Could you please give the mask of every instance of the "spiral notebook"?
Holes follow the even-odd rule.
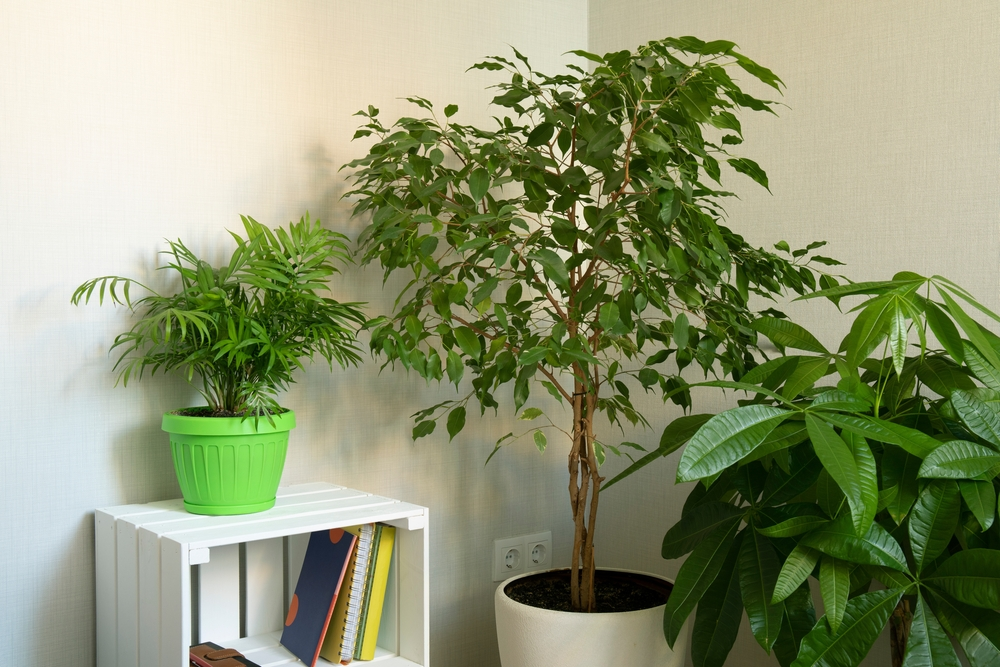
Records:
[[[357,544],[348,564],[341,593],[335,604],[326,636],[318,654],[328,661],[345,665],[350,663],[354,656],[356,642],[358,638],[365,585],[373,554],[372,546],[375,530],[375,524],[365,524],[360,526],[344,529],[358,535]]]

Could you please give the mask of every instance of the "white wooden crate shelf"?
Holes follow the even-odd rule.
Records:
[[[188,667],[188,647],[197,641],[210,641],[239,650],[263,667],[301,664],[278,641],[310,532],[379,521],[397,526],[395,549],[374,663],[381,667],[428,667],[429,651],[428,512],[426,508],[330,484],[318,483],[279,488],[276,507],[261,513],[214,518],[187,513],[180,500],[97,509],[95,516],[97,667]]]

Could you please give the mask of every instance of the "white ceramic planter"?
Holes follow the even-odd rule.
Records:
[[[507,580],[497,588],[495,596],[496,624],[502,667],[578,667],[582,665],[627,665],[631,667],[682,667],[687,649],[690,618],[686,622],[671,650],[663,636],[663,605],[640,611],[612,613],[578,613],[546,610],[515,602],[504,593],[507,584],[530,573]],[[656,575],[647,575],[669,581]]]

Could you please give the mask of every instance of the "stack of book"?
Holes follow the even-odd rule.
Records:
[[[355,527],[316,532],[311,535],[280,642],[305,664],[314,667],[319,656],[329,661],[346,665],[354,659],[371,660],[374,656],[386,590],[395,537],[395,527],[381,524],[365,524]]]

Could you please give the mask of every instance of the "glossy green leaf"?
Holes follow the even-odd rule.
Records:
[[[540,248],[530,255],[530,258],[538,262],[542,265],[545,276],[559,287],[565,290],[569,290],[569,277],[568,270],[565,263],[561,257],[553,251],[545,248]]]
[[[970,390],[975,388],[975,382],[966,374],[951,360],[938,356],[931,356],[925,358],[917,368],[917,376],[928,388],[944,397],[950,397],[955,389]]]
[[[889,347],[892,355],[893,363],[897,376],[901,376],[903,372],[903,366],[906,360],[907,342],[907,332],[906,319],[902,308],[897,304],[890,315],[888,330]]]
[[[768,179],[766,174],[762,168],[754,161],[746,158],[731,158],[726,161],[737,171],[747,175],[759,184],[768,189]]]
[[[951,480],[932,480],[925,484],[918,497],[911,513],[908,525],[911,547],[917,572],[921,572],[941,554],[947,546],[957,526],[961,509],[961,495],[957,483]]]
[[[792,413],[782,409],[763,405],[750,405],[727,410],[709,419],[689,441],[678,464],[677,477],[678,482],[695,480],[715,474],[743,458],[761,444],[768,434]]]
[[[926,457],[940,445],[939,441],[917,430],[902,425],[872,417],[868,417],[831,413],[823,413],[823,420],[841,428],[870,439],[896,445],[917,457],[922,459]]]
[[[851,586],[850,576],[851,572],[850,564],[846,562],[830,556],[824,555],[820,563],[820,590],[825,610],[826,619],[834,633],[838,631],[844,614]]]
[[[824,512],[829,516],[838,516],[842,507],[846,501],[844,493],[824,468],[818,476],[816,484],[816,497],[817,503]]]
[[[991,389],[1000,391],[1000,370],[988,362],[978,351],[975,347],[966,341],[960,341],[964,346],[964,360],[970,371],[987,387]]]
[[[798,657],[791,667],[848,667],[860,664],[885,626],[893,610],[902,596],[903,591],[888,589],[863,594],[848,601],[839,632],[833,633],[824,619],[820,619],[814,628],[802,641]]]
[[[918,458],[895,446],[886,446],[881,460],[883,480],[883,488],[896,490],[891,500],[887,503],[886,508],[897,525],[901,524],[909,512],[916,499],[919,489],[917,479],[918,471],[922,461]]]
[[[905,667],[962,667],[952,646],[951,641],[930,609],[922,596],[918,595],[907,641],[904,662]]]
[[[903,572],[908,571],[905,556],[899,544],[877,523],[873,523],[867,533],[862,538],[855,534],[851,517],[845,515],[803,537],[800,541],[800,545],[812,548],[840,559],[860,564],[885,566]]]
[[[537,449],[544,454],[547,444],[547,439],[544,433],[540,430],[536,430],[533,434],[533,440]]]
[[[973,606],[995,610],[1000,608],[1000,551],[991,549],[968,549],[954,554],[931,574],[922,578],[924,583],[945,592],[957,600]]]
[[[425,420],[417,423],[412,430],[412,439],[416,440],[431,434],[435,430],[436,422],[432,420]]]
[[[457,386],[460,382],[464,374],[464,365],[460,356],[453,350],[449,350],[448,353],[446,363],[446,367],[449,380]]]
[[[774,653],[782,667],[789,667],[797,657],[802,639],[809,633],[816,623],[815,609],[813,605],[812,597],[808,584],[803,584],[791,595],[786,598],[784,602],[785,613],[782,623],[782,627],[774,647]]]
[[[466,410],[465,406],[460,405],[450,411],[447,421],[447,429],[449,436],[449,441],[451,441],[464,427],[466,419]]]
[[[783,609],[780,604],[770,604],[780,569],[775,552],[769,541],[753,529],[745,532],[739,556],[740,587],[743,601],[753,634],[760,645],[769,653],[780,630]]]
[[[759,532],[767,537],[775,538],[792,537],[808,532],[829,522],[829,520],[822,517],[814,516],[802,516],[795,517],[774,525],[757,529]]]
[[[725,561],[731,547],[740,522],[739,518],[735,518],[720,526],[696,547],[681,566],[664,611],[664,633],[669,646],[673,646],[685,620],[715,580]]]
[[[990,528],[996,518],[998,503],[996,491],[992,481],[959,480],[958,483],[961,494],[966,504],[976,518],[984,532]]]
[[[817,382],[828,374],[831,364],[828,359],[819,357],[815,358],[802,358],[787,379],[780,393],[786,398],[793,399],[803,392],[811,388]]]
[[[978,325],[955,301],[944,288],[938,287],[938,291],[951,315],[965,333],[971,343],[982,355],[989,364],[996,368],[1000,368],[1000,358],[994,350]]]
[[[958,331],[951,319],[932,302],[926,301],[924,305],[924,313],[926,321],[934,335],[951,357],[960,364],[963,360],[963,352],[965,347]]]
[[[851,508],[851,512],[856,526],[860,526],[864,521],[867,514],[866,506],[862,497],[860,475],[851,447],[824,421],[812,414],[806,414],[806,422],[812,444],[817,455],[827,472],[843,491]],[[858,530],[863,534],[864,530]]]
[[[477,202],[483,199],[490,187],[490,179],[489,172],[484,168],[480,167],[472,171],[469,177],[469,186],[472,199]]]
[[[857,514],[852,510],[855,530],[856,534],[863,534],[867,532],[874,519],[878,506],[879,498],[877,465],[874,457],[865,439],[861,436],[850,432],[842,433],[842,438],[849,446],[858,471],[859,495],[860,504]]]
[[[1000,664],[1000,616],[997,612],[969,606],[942,595],[932,593],[930,597],[933,609],[947,631],[954,636],[962,647],[971,667],[995,667]]]
[[[456,327],[453,331],[454,336],[462,351],[468,356],[474,359],[478,359],[481,354],[482,350],[481,344],[478,336],[472,330],[467,327]]]
[[[740,545],[734,545],[715,580],[707,590],[698,604],[691,640],[691,656],[694,667],[723,667],[737,636],[743,613],[743,605],[737,563]]]
[[[683,516],[665,535],[662,544],[661,554],[664,559],[671,559],[678,558],[691,551],[721,525],[728,524],[735,518],[742,517],[747,511],[731,504],[720,502],[709,502],[698,507]]]
[[[820,460],[816,457],[812,448],[807,446],[790,450],[789,468],[787,472],[777,465],[772,466],[763,490],[761,505],[778,505],[789,501],[804,492],[815,484],[820,473],[823,469]],[[797,432],[805,433],[805,424],[800,422],[786,422],[775,429],[772,435],[788,426],[794,427]],[[767,446],[766,439],[760,450]]]
[[[814,352],[820,354],[828,354],[826,348],[807,330],[789,320],[770,317],[763,317],[754,321],[752,325],[753,329],[763,334],[778,346]]]
[[[784,562],[779,572],[771,604],[777,604],[795,592],[814,570],[821,555],[819,551],[800,545],[795,546]]]
[[[854,367],[858,367],[875,349],[888,336],[891,317],[895,311],[895,301],[887,295],[873,300],[855,319],[850,332],[845,339],[847,346],[847,363]]]
[[[990,448],[967,441],[955,440],[942,444],[925,458],[918,472],[918,476],[924,478],[973,479],[985,474],[994,475],[1000,466],[1000,454]]]
[[[671,453],[687,442],[701,426],[709,420],[713,415],[709,414],[699,414],[695,415],[688,415],[675,419],[666,426],[661,436],[658,449],[650,452],[636,461],[603,485],[602,490],[606,489],[651,463]]]
[[[990,404],[980,400],[973,394],[967,391],[956,390],[951,393],[951,404],[968,429],[973,433],[996,447],[1000,449],[1000,412]]]

